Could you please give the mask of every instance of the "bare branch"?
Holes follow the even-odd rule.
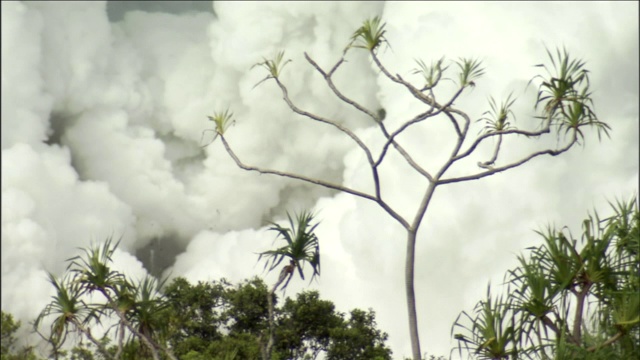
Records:
[[[478,165],[483,168],[490,169],[490,167],[494,164],[497,159],[500,149],[502,141],[502,135],[498,135],[498,141],[494,150],[494,153],[490,160],[487,161],[483,163],[479,163]]]
[[[618,332],[612,337],[608,339],[604,342],[601,344],[592,346],[587,349],[588,352],[593,352],[603,347],[608,346],[612,344],[624,336],[624,333],[620,332]]]
[[[374,61],[380,69],[389,79],[406,87],[414,97],[427,104],[432,107],[427,111],[416,116],[412,119],[402,125],[388,137],[387,143],[384,146],[380,156],[376,162],[376,166],[381,162],[386,154],[389,145],[393,142],[396,137],[410,126],[431,117],[433,117],[443,112],[448,116],[452,123],[455,131],[459,138],[465,138],[470,122],[468,115],[461,111],[450,107],[453,103],[460,95],[464,89],[464,87],[459,88],[457,92],[452,97],[444,106],[435,101],[432,90],[430,90],[431,96],[424,95],[421,91],[398,75],[396,76],[391,75],[388,71],[382,64],[374,53],[371,53]],[[464,130],[461,131],[457,122],[452,114],[460,115],[465,121]]]
[[[384,136],[388,139],[380,154],[379,158],[374,165],[376,168],[380,165],[383,160],[388,148],[388,144],[393,144],[395,149],[403,156],[409,165],[422,175],[427,178],[428,182],[433,182],[433,178],[431,174],[418,164],[413,159],[406,151],[403,147],[394,140],[392,140],[390,135],[382,122],[377,122]]]
[[[329,87],[339,99],[348,104],[352,106],[358,110],[364,113],[376,121],[379,121],[377,115],[367,109],[355,101],[344,96],[336,87],[331,78],[332,74],[336,71],[339,65],[343,62],[344,58],[341,58],[328,75],[326,74],[312,58],[305,52],[304,54],[306,59],[323,77],[327,83]]]
[[[539,131],[527,131],[515,129],[508,130],[488,133],[482,135],[477,138],[469,147],[466,151],[454,157],[453,160],[456,161],[468,156],[474,151],[481,142],[489,138],[494,136],[498,136],[514,134],[523,135],[529,137],[537,137],[550,132],[550,126],[546,126],[545,128]]]
[[[283,98],[292,111],[298,114],[319,122],[331,125],[347,135],[364,151],[370,164],[373,164],[373,161],[371,153],[368,147],[361,141],[357,135],[347,128],[336,122],[305,111],[299,108],[293,103],[289,97],[287,88],[278,80],[280,79],[275,78],[276,82],[281,89],[283,94]]]
[[[406,87],[411,93],[415,97],[419,100],[429,105],[438,109],[445,109],[449,107],[462,92],[466,87],[460,87],[458,91],[454,95],[450,101],[444,106],[437,103],[434,98],[428,96],[422,93],[422,91],[403,79],[400,75],[396,74],[396,76],[392,75],[382,64],[375,53],[371,51],[371,55],[375,63],[382,72],[392,81],[402,85]]]
[[[248,171],[255,171],[264,174],[271,174],[280,176],[299,180],[331,189],[343,192],[378,203],[386,212],[400,223],[403,227],[408,228],[409,226],[408,222],[403,218],[379,197],[373,196],[369,194],[337,184],[296,174],[274,170],[261,168],[244,164],[236,155],[231,148],[223,135],[220,136],[220,137],[225,148],[236,164],[241,168]]]
[[[386,138],[389,139],[389,134],[385,127],[382,123],[382,119],[379,119],[377,115],[367,109],[355,101],[347,97],[339,91],[333,82],[331,77],[338,67],[343,62],[344,57],[340,59],[328,74],[324,72],[316,62],[305,52],[305,57],[310,64],[323,76],[329,87],[339,99],[348,104],[372,118],[372,119],[378,123],[381,130]],[[432,181],[431,175],[418,165],[409,154],[405,151],[403,147],[393,140],[387,142],[393,144],[396,149],[414,169],[431,181]],[[388,145],[383,149],[383,153],[380,158],[372,167],[376,167],[380,164],[388,146]]]
[[[477,180],[513,168],[517,167],[527,162],[536,157],[543,155],[547,155],[556,156],[569,150],[577,141],[577,136],[575,132],[572,141],[568,145],[563,148],[555,150],[549,149],[540,151],[533,153],[518,161],[501,167],[497,167],[484,172],[468,176],[438,180],[437,181],[438,185],[461,182],[472,180]],[[449,165],[454,161],[449,161],[447,165]]]
[[[462,112],[450,108],[446,110],[440,109],[433,114],[433,107],[427,111],[417,115],[412,119],[402,125],[392,133],[388,135],[385,134],[387,141],[383,147],[379,157],[375,162],[375,166],[378,166],[383,160],[386,155],[389,146],[396,143],[394,139],[397,136],[410,126],[426,119],[437,115],[443,112],[450,118],[458,135],[459,139],[464,139],[468,128],[467,124],[462,132],[461,132],[458,125],[450,111],[462,116],[468,124],[469,123],[467,115]],[[431,175],[416,164],[415,166],[412,165],[415,169],[426,177],[430,181],[434,181]],[[385,133],[387,129],[383,129]],[[407,153],[406,159],[409,155]]]
[[[113,359],[115,357],[112,357],[102,343],[101,343],[94,338],[89,328],[85,328],[78,320],[72,320],[73,323],[79,331],[83,334],[97,347],[99,352],[104,356],[109,359]],[[118,354],[117,353],[115,358],[117,358]]]
[[[459,138],[463,137],[463,135],[459,127],[459,125],[453,116],[449,111],[444,111],[445,115],[449,118]]]
[[[302,115],[319,122],[331,125],[347,135],[365,152],[366,157],[371,169],[374,180],[374,185],[376,198],[381,199],[381,194],[379,177],[376,166],[374,166],[372,154],[368,147],[360,140],[360,138],[347,128],[334,121],[327,119],[305,111],[295,106],[289,97],[287,88],[280,82],[278,78],[273,78],[275,79],[283,94],[283,98],[292,111],[300,115]]]
[[[140,339],[149,349],[154,360],[159,360],[160,358],[158,353],[158,349],[160,349],[172,360],[177,360],[174,354],[168,349],[162,345],[155,342],[149,337],[138,330],[127,318],[124,312],[116,305],[116,301],[102,288],[98,288],[98,291],[104,295],[107,299],[109,308],[115,312],[120,319],[121,323],[125,325],[127,329]]]

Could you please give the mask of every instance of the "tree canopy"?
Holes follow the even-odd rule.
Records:
[[[51,356],[60,359],[168,359],[259,359],[269,324],[268,296],[273,296],[275,305],[279,305],[277,296],[270,291],[262,280],[256,277],[234,285],[223,279],[192,284],[180,276],[164,286],[149,277],[136,283],[110,267],[110,256],[117,245],[108,241],[103,245],[84,251],[83,256],[70,259],[70,274],[59,279],[51,274],[50,280],[57,292],[35,323],[35,328],[46,340],[51,347]],[[387,334],[378,329],[373,310],[354,309],[348,314],[337,311],[331,301],[320,299],[318,291],[304,291],[293,298],[286,298],[281,306],[274,306],[274,319],[275,341],[271,359],[316,359],[322,354],[329,359],[391,359],[391,350],[386,346]],[[3,314],[3,353],[9,355],[14,342],[13,335],[18,327],[9,315]],[[91,331],[91,325],[108,323],[115,320],[102,338]],[[86,302],[82,294],[103,294],[103,301]],[[42,328],[48,320],[52,323],[49,328]]]

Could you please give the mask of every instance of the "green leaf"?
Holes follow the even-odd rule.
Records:
[[[432,62],[430,66],[426,65],[422,60],[415,60],[419,67],[419,69],[414,69],[412,73],[422,75],[425,82],[425,87],[421,90],[424,91],[434,88],[439,82],[442,78],[442,74],[445,72],[448,67],[443,67],[442,64],[445,58],[442,58],[435,62],[436,63]]]
[[[286,258],[290,260],[296,267],[301,278],[304,279],[303,267],[305,262],[312,266],[313,274],[311,280],[320,275],[320,262],[319,241],[314,231],[318,224],[313,224],[314,214],[305,211],[297,215],[295,221],[287,214],[290,226],[288,229],[273,222],[269,230],[277,232],[277,239],[283,239],[287,244],[275,250],[270,250],[260,253],[258,261],[266,256],[265,268],[271,271],[277,267]]]
[[[592,107],[592,100],[590,90],[589,72],[585,67],[586,63],[579,59],[572,59],[565,48],[562,50],[556,49],[555,55],[548,49],[546,49],[550,64],[539,64],[535,66],[546,70],[546,76],[540,75],[535,76],[529,83],[539,78],[538,93],[535,108],[542,105],[543,111],[542,119],[549,119],[552,125],[557,126],[559,132],[564,130],[565,134],[569,133],[574,134],[580,139],[585,138],[580,128],[584,126],[595,127],[600,140],[602,134],[609,136],[610,126],[598,119]]]
[[[265,78],[258,82],[253,88],[257,87],[259,85],[263,82],[269,79],[278,79],[283,69],[288,63],[292,61],[291,59],[284,60],[284,51],[280,51],[275,57],[274,59],[269,59],[263,58],[263,61],[253,65],[251,68],[252,69],[257,66],[261,67],[267,70],[268,74]]]
[[[511,126],[510,117],[515,121],[515,115],[511,109],[512,106],[516,99],[511,97],[514,95],[511,92],[505,101],[503,101],[499,107],[492,96],[489,101],[490,108],[491,109],[483,113],[483,117],[477,121],[484,121],[485,125],[481,131],[481,133],[489,133],[509,130],[515,128]]]
[[[217,112],[212,116],[207,116],[209,120],[215,123],[215,127],[216,135],[223,135],[229,127],[235,123],[235,121],[233,118],[233,113],[228,109],[223,112]]]
[[[476,59],[472,59],[460,58],[456,63],[458,66],[460,71],[459,76],[459,86],[464,87],[472,86],[473,88],[475,85],[475,81],[481,77],[485,73],[482,67],[482,62]]]
[[[365,49],[371,52],[377,49],[382,44],[387,42],[385,35],[386,31],[384,28],[386,24],[381,22],[380,16],[373,17],[375,18],[365,20],[362,26],[355,31],[351,37],[351,41],[345,50],[346,51],[351,47]]]

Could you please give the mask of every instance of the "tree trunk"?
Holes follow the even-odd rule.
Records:
[[[408,232],[405,269],[405,287],[409,320],[409,326],[412,349],[413,360],[421,360],[421,353],[415,301],[414,282],[415,247],[417,230]]]
[[[277,289],[287,277],[291,278],[293,275],[293,271],[294,263],[292,260],[289,265],[282,270],[278,280],[272,288],[268,295],[268,311],[269,331],[269,335],[266,346],[262,350],[262,356],[263,360],[270,360],[271,356],[271,352],[274,344],[274,332],[275,328],[274,323],[274,309],[273,298]]]
[[[416,241],[418,230],[437,186],[437,182],[440,176],[446,171],[446,167],[443,167],[433,180],[429,184],[423,197],[420,205],[411,226],[407,228],[407,242],[405,266],[405,286],[409,319],[410,338],[411,338],[413,360],[422,360],[418,326],[414,285],[415,251]]]

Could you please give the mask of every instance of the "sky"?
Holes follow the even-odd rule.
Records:
[[[513,107],[517,127],[535,130],[535,88],[526,84],[540,69],[533,66],[546,60],[545,48],[565,47],[571,55],[587,61],[596,114],[611,126],[610,137],[599,140],[593,131],[586,133],[583,144],[558,157],[542,157],[513,170],[484,179],[438,187],[418,235],[415,276],[418,318],[423,352],[446,356],[455,344],[450,338],[451,325],[462,310],[470,311],[485,293],[488,282],[497,287],[506,271],[516,265],[516,255],[542,240],[533,232],[551,224],[569,226],[578,237],[580,221],[592,210],[608,215],[608,201],[628,199],[638,191],[639,103],[638,2],[251,2],[217,2],[205,6],[198,2],[30,2],[2,1],[2,308],[26,323],[34,319],[53,293],[45,273],[63,274],[68,257],[111,236],[122,240],[114,258],[115,267],[136,279],[150,273],[202,282],[223,277],[236,282],[258,275],[273,284],[277,275],[264,272],[256,254],[273,246],[274,234],[266,230],[270,221],[284,221],[286,211],[312,210],[318,213],[322,268],[320,280],[310,283],[295,278],[285,295],[313,288],[344,312],[354,308],[373,309],[396,358],[410,354],[403,275],[405,230],[374,203],[292,180],[240,170],[213,136],[207,116],[229,108],[236,120],[225,136],[244,163],[294,172],[369,191],[371,183],[364,155],[344,134],[291,113],[273,81],[254,87],[267,73],[252,66],[284,49],[288,62],[281,77],[297,106],[345,124],[374,149],[380,149],[381,136],[374,123],[333,96],[318,73],[304,60],[304,51],[326,69],[336,63],[354,30],[367,18],[380,15],[386,23],[388,46],[379,51],[380,59],[390,71],[418,84],[421,78],[411,74],[417,58],[429,63],[444,57],[446,65],[463,56],[482,60],[486,74],[454,104],[476,120],[487,110],[490,95],[499,100],[512,93],[519,98]],[[386,125],[392,129],[424,109],[405,89],[384,78],[363,51],[354,49],[333,80],[343,92],[370,109],[386,108]],[[393,153],[381,168],[384,197],[404,216],[412,217],[427,184]],[[432,122],[411,129],[398,139],[427,169],[434,169],[450,154],[452,131],[446,119],[434,118]],[[554,146],[564,138],[551,135],[536,142],[520,138],[504,142],[499,163],[546,146]],[[490,146],[478,150],[478,156],[451,170],[451,176],[478,172],[476,162],[490,157]],[[452,82],[447,82],[437,96],[451,94]]]

